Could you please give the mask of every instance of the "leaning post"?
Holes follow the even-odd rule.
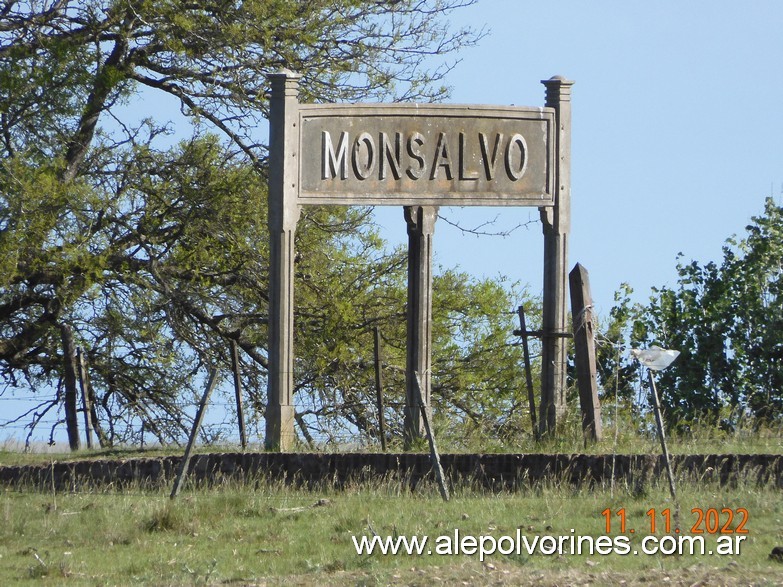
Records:
[[[582,428],[585,441],[600,441],[603,437],[600,401],[598,395],[594,316],[588,272],[581,264],[577,263],[569,275],[574,341],[575,362],[582,420]]]
[[[568,242],[570,225],[571,91],[574,83],[558,75],[542,82],[546,88],[546,107],[555,109],[556,129],[556,141],[554,207],[540,207],[544,238],[543,320],[542,327],[542,386],[539,423],[541,436],[553,435],[564,417],[566,409],[567,318]]]
[[[298,91],[300,75],[287,70],[269,75],[271,84],[268,213],[270,240],[269,315],[269,362],[265,446],[268,450],[291,451],[294,444],[293,370],[294,359],[293,340],[294,316],[294,237],[299,214],[299,207],[296,200],[298,184]]]
[[[653,402],[653,407],[658,433],[667,474],[668,481],[672,498],[676,501],[677,498],[674,478],[672,470],[670,457],[666,441],[665,429],[664,427],[660,402],[653,374],[653,369],[648,369],[649,378],[651,390],[651,395]]]
[[[193,448],[199,432],[208,401],[217,381],[217,369],[213,367],[210,371],[209,377],[206,389],[198,406],[185,452],[179,465],[175,482],[170,495],[170,499],[175,499],[178,495],[188,471],[188,467],[190,460]],[[143,438],[143,428],[142,430],[142,440]]]

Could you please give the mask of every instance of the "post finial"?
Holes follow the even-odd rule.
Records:
[[[299,90],[299,85],[302,75],[285,68],[273,73],[267,75],[270,82],[272,91],[272,96],[289,97],[297,98]]]
[[[566,101],[570,101],[571,89],[575,82],[566,78],[564,76],[556,75],[547,80],[540,81],[546,88],[546,107],[555,107],[561,102]]]

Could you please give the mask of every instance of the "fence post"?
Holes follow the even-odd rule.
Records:
[[[88,388],[89,387],[88,378],[84,355],[81,347],[77,347],[77,361],[79,382],[82,393],[82,402],[84,414],[85,428],[86,444],[88,449],[92,449],[92,431],[93,427],[92,422],[92,403]]]
[[[534,438],[537,442],[540,438],[540,432],[538,428],[537,422],[535,400],[528,340],[529,333],[527,329],[524,306],[520,305],[518,308],[518,312],[520,323],[520,334],[522,338],[523,352],[525,367],[525,374],[531,423]]]
[[[569,275],[573,328],[575,347],[575,357],[582,421],[582,427],[585,440],[600,441],[602,437],[602,427],[600,403],[598,395],[594,332],[593,306],[591,296],[588,271],[578,262]]]
[[[246,450],[247,445],[241,388],[240,370],[239,365],[238,349],[236,341],[232,339],[231,344],[231,353],[232,369],[234,381],[237,415],[241,446],[243,450]]]
[[[382,449],[385,453],[387,449],[386,442],[383,397],[383,390],[381,364],[380,337],[379,327],[374,327],[374,352],[375,374],[376,398],[378,411],[379,425],[379,432]]]

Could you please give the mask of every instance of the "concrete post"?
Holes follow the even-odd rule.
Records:
[[[546,86],[546,107],[555,108],[557,131],[556,140],[555,203],[554,208],[540,208],[544,237],[543,323],[542,342],[542,384],[539,425],[541,435],[554,434],[557,426],[562,421],[566,408],[566,350],[567,318],[568,242],[570,227],[571,92],[573,82],[559,76],[541,82]]]
[[[406,394],[405,418],[404,427],[404,442],[406,449],[410,447],[413,441],[423,435],[424,427],[421,410],[420,397],[428,408],[431,402],[432,276],[432,241],[438,209],[436,206],[405,206],[404,211],[408,235],[408,289],[407,314]],[[419,397],[419,385],[416,378],[418,374],[421,394]]]
[[[268,207],[268,222],[270,234],[269,319],[269,354],[268,391],[266,418],[265,447],[270,450],[291,451],[294,443],[293,371],[294,359],[293,341],[294,321],[294,239],[299,210],[296,200],[298,176],[298,86],[301,75],[285,70],[269,76],[272,88],[270,103],[270,131]]]

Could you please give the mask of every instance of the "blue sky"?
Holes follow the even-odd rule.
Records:
[[[477,48],[465,50],[448,81],[453,87],[452,102],[543,106],[544,88],[539,81],[560,74],[576,81],[573,91],[572,166],[572,228],[569,264],[579,262],[589,269],[594,301],[600,313],[607,316],[619,284],[627,282],[635,289],[635,299],[646,302],[652,286],[675,285],[677,254],[682,252],[686,260],[720,260],[723,242],[733,234],[742,235],[752,216],[762,212],[764,198],[773,193],[779,203],[783,184],[783,1],[757,0],[750,2],[704,1],[521,1],[479,0],[477,5],[454,14],[454,25],[488,26],[489,34]],[[540,222],[517,230],[508,238],[467,236],[439,221],[435,236],[436,264],[461,267],[473,275],[503,275],[529,285],[532,294],[541,294],[542,240]],[[539,217],[534,208],[444,209],[441,213],[468,226],[498,217],[496,229],[503,230]],[[378,215],[392,237],[405,238],[401,211],[386,208]]]

